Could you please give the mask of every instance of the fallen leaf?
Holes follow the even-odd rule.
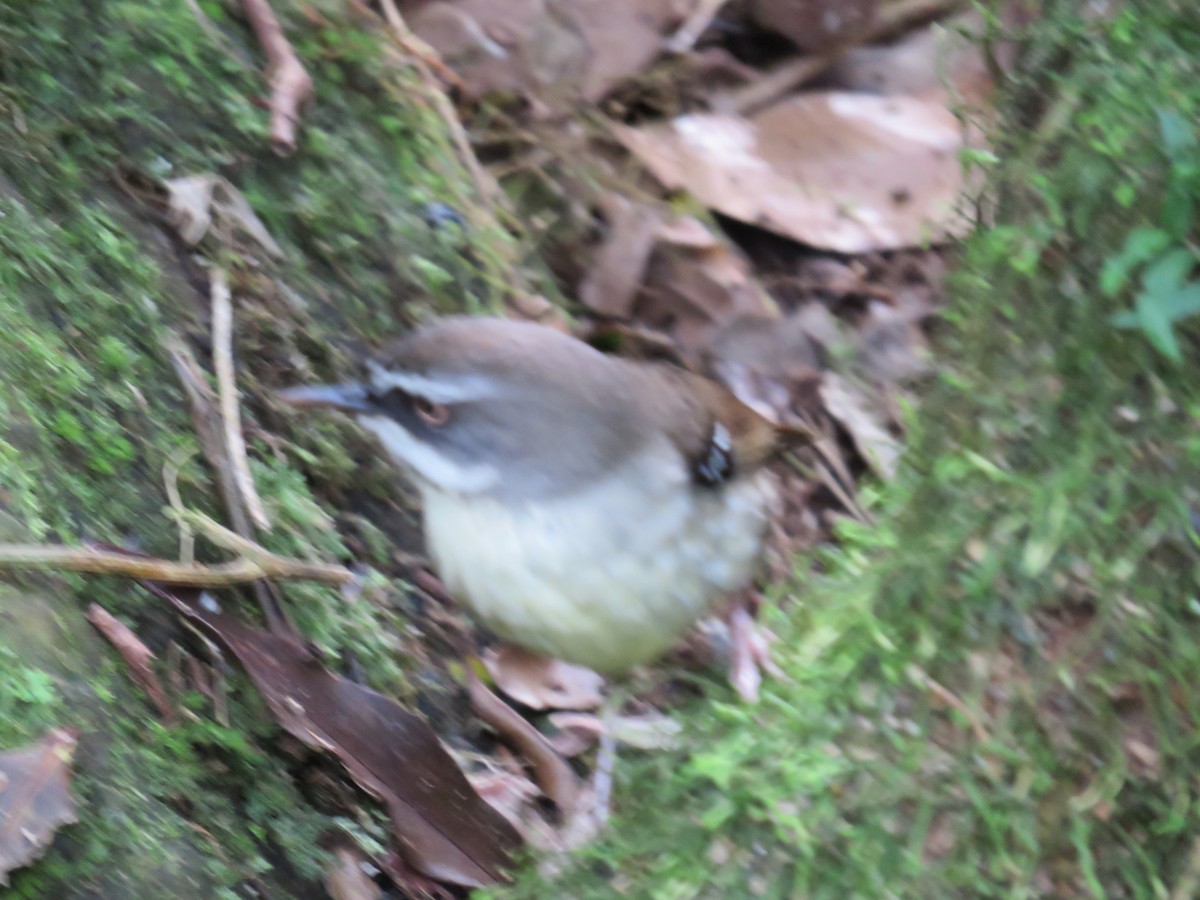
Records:
[[[596,251],[593,259],[579,287],[579,299],[592,311],[605,316],[628,319],[663,224],[663,215],[656,207],[628,199],[612,193],[605,199],[607,226],[607,235]]]
[[[37,859],[43,854],[60,826],[78,821],[75,805],[69,789],[70,763],[76,744],[76,737],[68,731],[55,729],[49,732],[40,743],[0,754],[0,886],[8,884],[8,873]]]
[[[900,443],[891,436],[868,407],[864,399],[851,390],[844,380],[832,373],[827,373],[820,389],[821,396],[829,415],[839,422],[849,435],[865,461],[881,478],[890,479],[895,474],[901,451]]]
[[[499,688],[506,694],[518,702],[533,709],[593,709],[599,707],[603,700],[604,678],[593,670],[546,657],[511,645],[503,645],[498,648],[489,648],[482,657],[485,667]]]
[[[557,755],[548,741],[536,728],[483,684],[479,679],[468,672],[468,693],[474,712],[506,741],[522,754],[532,767],[536,781],[541,790],[566,815],[572,815],[578,808],[584,793],[584,786],[566,761]]]
[[[925,336],[918,324],[907,313],[875,300],[869,304],[866,317],[859,323],[857,355],[864,367],[874,378],[887,383],[903,382],[926,372],[930,366],[929,350]]]
[[[216,221],[227,227],[236,226],[253,239],[271,256],[279,258],[285,255],[241,192],[223,177],[212,173],[203,173],[168,180],[164,183],[168,193],[168,219],[188,245],[193,246],[201,241]]]
[[[751,0],[749,7],[750,16],[760,26],[782,35],[806,52],[828,52],[831,48],[841,46],[853,41],[869,29],[875,18],[880,0]]]
[[[953,32],[960,28],[981,29],[983,19],[974,12],[944,22],[917,29],[892,44],[852,48],[827,74],[826,79],[831,86],[840,90],[859,91],[890,96],[905,95],[945,103],[951,102],[953,96],[977,108],[984,106],[990,97],[994,86],[981,52],[982,42],[967,40]]]
[[[557,752],[565,758],[573,758],[586,751],[597,742],[603,731],[603,726],[598,716],[590,713],[558,712],[549,714],[548,720],[553,730],[547,734],[547,739]]]
[[[618,127],[617,136],[668,189],[686,189],[701,202],[725,215],[784,235],[807,244],[844,253],[858,253],[941,242],[965,233],[972,225],[957,206],[964,184],[959,158],[964,138],[955,116],[940,103],[909,97],[882,97],[850,92],[811,92],[786,99],[749,119],[731,115],[691,114],[642,128]]]
[[[503,880],[520,837],[505,820],[478,796],[425,721],[382,694],[329,672],[298,639],[254,630],[223,609],[212,593],[188,589],[169,589],[151,582],[142,582],[149,590],[171,603],[180,614],[216,639],[238,660],[257,687],[280,726],[307,745],[337,755],[358,785],[386,803],[400,854],[413,869],[429,878],[475,888]]]
[[[414,33],[432,46],[463,81],[468,95],[475,97],[494,92],[524,94],[537,98],[546,108],[563,109],[580,100],[598,100],[622,80],[642,70],[659,55],[663,37],[681,21],[688,5],[675,0],[441,0],[425,3],[405,16]]]
[[[792,408],[811,406],[805,399],[819,383],[824,353],[809,332],[805,319],[792,315],[782,319],[759,316],[746,316],[736,319],[715,335],[706,354],[705,369],[728,388],[743,402],[777,425],[789,421]]]
[[[87,618],[117,650],[125,661],[131,677],[148,695],[164,721],[175,722],[176,715],[153,668],[154,655],[131,629],[98,604],[92,602],[87,613]]]
[[[324,885],[332,900],[379,900],[383,896],[380,888],[368,874],[366,868],[370,863],[356,848],[340,847],[333,851],[333,857],[326,867],[324,874]]]
[[[469,780],[474,790],[516,828],[522,827],[526,807],[542,794],[536,785],[521,773],[504,771],[486,771],[469,776]]]
[[[651,257],[643,288],[631,315],[639,323],[669,335],[684,358],[695,366],[702,359],[714,336],[732,322],[746,316],[768,316],[776,313],[774,303],[754,278],[750,265],[739,249],[716,235],[694,217],[680,216],[663,224],[659,232],[659,241]]]

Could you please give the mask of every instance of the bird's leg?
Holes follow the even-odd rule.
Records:
[[[783,678],[784,674],[770,657],[769,633],[757,625],[751,611],[752,606],[758,601],[756,596],[748,590],[731,609],[727,620],[730,642],[729,680],[739,695],[747,702],[757,702],[764,670],[774,678]]]
[[[617,754],[616,721],[627,698],[622,686],[610,685],[609,693],[599,712],[600,728],[595,768],[592,781],[593,804],[592,817],[598,825],[606,825],[610,812],[613,787],[613,774],[615,770]]]

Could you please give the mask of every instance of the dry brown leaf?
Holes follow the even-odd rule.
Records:
[[[504,645],[497,648],[489,648],[483,657],[484,665],[498,687],[506,694],[518,702],[533,709],[593,709],[599,707],[603,700],[604,678],[590,669],[550,658],[510,645]]]
[[[715,235],[700,221],[690,216],[681,216],[664,224],[659,233],[659,242],[651,258],[643,289],[633,310],[633,317],[640,323],[670,335],[683,357],[693,364],[703,359],[714,335],[733,321],[746,316],[771,315],[777,313],[773,302],[753,277],[750,265],[741,252],[727,241]]]
[[[585,790],[578,777],[567,763],[555,753],[547,739],[530,723],[483,684],[472,672],[468,671],[467,688],[472,707],[476,714],[528,760],[533,769],[535,778],[540,789],[566,816],[578,809]]]
[[[212,227],[214,220],[228,227],[237,227],[254,240],[271,256],[278,258],[283,257],[283,252],[240,191],[226,179],[213,173],[204,173],[167,180],[165,184],[168,194],[168,219],[186,243],[193,246],[199,243]]]
[[[580,285],[578,298],[592,311],[604,316],[628,319],[663,224],[663,217],[658,208],[631,200],[612,193],[605,200],[608,227],[605,239],[597,249],[591,264]]]
[[[832,67],[827,77],[830,85],[840,90],[857,91],[890,96],[902,95],[918,97],[944,103],[951,102],[951,94],[973,106],[981,106],[989,100],[994,86],[981,52],[980,42],[966,40],[950,32],[954,27],[980,28],[982,18],[973,12],[942,23],[915,30],[892,44],[854,48]]]
[[[405,16],[413,32],[432,46],[463,81],[469,95],[476,97],[493,92],[524,94],[537,98],[545,108],[561,109],[578,100],[597,100],[623,79],[642,70],[659,54],[663,37],[681,21],[690,4],[674,0],[439,0],[425,3]]]
[[[849,92],[812,92],[787,99],[748,120],[737,116],[696,114],[641,128],[618,127],[617,136],[668,189],[684,189],[716,211],[814,246],[846,254],[937,243],[966,232],[971,224],[956,206],[964,185],[958,154],[963,145],[960,127],[953,114],[940,104],[910,97],[881,97]]]
[[[825,52],[853,41],[869,29],[877,13],[880,0],[750,0],[749,11],[752,19],[762,27],[787,37],[802,50],[813,53]]]
[[[69,789],[70,763],[76,744],[76,737],[67,730],[51,730],[39,744],[0,753],[0,886],[8,884],[8,873],[37,859],[44,853],[58,828],[78,820],[74,802]]]
[[[869,304],[867,315],[859,325],[857,355],[866,370],[879,381],[898,384],[922,374],[930,368],[928,343],[921,329],[911,316],[886,304],[876,301]]]
[[[567,758],[572,758],[586,751],[598,741],[603,731],[603,726],[599,716],[591,713],[563,712],[550,713],[547,719],[554,730],[546,737],[559,754]]]
[[[164,721],[173,722],[177,717],[153,668],[155,656],[131,629],[98,604],[92,602],[87,613],[87,618],[109,641],[118,651],[125,661],[131,677],[141,686],[153,702]]]
[[[809,333],[804,320],[795,315],[780,319],[757,316],[745,316],[732,322],[713,338],[706,359],[706,369],[746,404],[777,425],[789,421],[791,411],[801,396],[811,392],[819,381],[823,356],[817,343]]]
[[[467,777],[476,792],[511,823],[518,830],[522,829],[527,808],[541,793],[536,784],[522,774],[502,770],[477,773]]]
[[[832,373],[827,373],[820,389],[821,397],[830,416],[837,420],[850,436],[862,457],[877,475],[887,480],[894,476],[901,452],[901,445],[879,422],[875,414],[869,408],[864,398],[851,389],[843,379]]]
[[[333,857],[326,867],[323,880],[326,889],[332,900],[380,900],[383,892],[368,874],[365,867],[371,865],[359,850],[347,847],[339,847],[333,851]]]
[[[404,862],[422,876],[458,885],[477,887],[503,880],[520,838],[507,822],[478,797],[425,721],[386,696],[327,671],[307,646],[295,638],[254,630],[222,608],[214,596],[206,592],[142,582],[151,591],[168,602],[190,622],[222,644],[243,666],[281,727],[306,745],[335,754],[358,785],[385,803],[393,825],[397,849]]]

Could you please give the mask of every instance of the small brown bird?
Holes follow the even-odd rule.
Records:
[[[608,674],[621,673],[662,653],[723,596],[749,582],[762,547],[774,486],[764,464],[777,446],[776,427],[712,381],[670,365],[613,358],[549,327],[500,319],[455,317],[416,329],[369,363],[362,383],[291,388],[281,398],[297,406],[338,408],[352,414],[411,476],[423,500],[426,541],[437,571],[449,590],[487,629],[519,646]]]

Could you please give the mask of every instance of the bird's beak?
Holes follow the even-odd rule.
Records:
[[[299,408],[331,408],[349,412],[369,412],[373,407],[365,386],[356,382],[350,382],[345,384],[300,386],[284,389],[276,392],[276,397],[286,403]]]

